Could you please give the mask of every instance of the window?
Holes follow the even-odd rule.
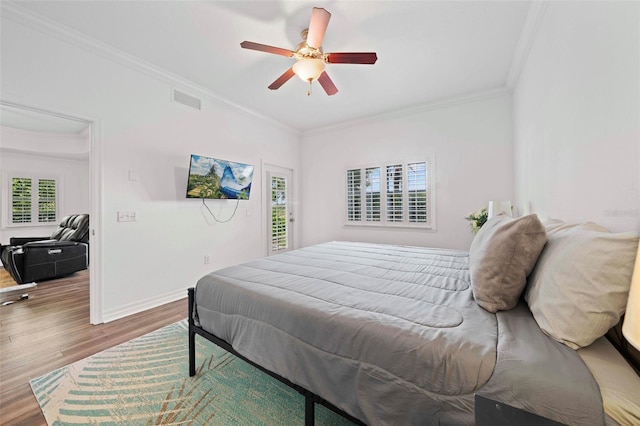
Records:
[[[31,184],[32,180],[31,178],[12,178],[11,183],[11,191],[10,191],[12,198],[10,204],[12,208],[11,217],[12,223],[16,224],[23,223],[31,223],[32,213],[32,188]]]
[[[403,177],[402,170],[403,172],[402,164],[397,164],[388,166],[387,167],[387,194],[386,198],[387,212],[387,222],[403,222]]]
[[[56,181],[53,179],[38,179],[38,222],[45,223],[57,222],[56,217]]]
[[[408,206],[409,222],[416,223],[427,223],[427,191],[426,162],[420,162],[418,163],[410,163],[407,165],[408,197]]]
[[[361,202],[361,170],[357,169],[347,170],[347,221],[360,221],[362,217],[361,210],[362,205]]]
[[[388,226],[433,227],[433,184],[431,176],[431,161],[422,161],[418,162],[399,162],[382,166],[378,165],[360,168],[349,168],[346,173],[346,212],[347,224]]]
[[[31,176],[12,176],[8,179],[9,183],[9,204],[10,211],[8,216],[10,223],[7,225],[20,226],[57,223],[58,198],[58,181],[54,178],[47,178]]]
[[[380,222],[381,205],[380,194],[380,168],[367,168],[365,171],[365,217],[367,222]]]

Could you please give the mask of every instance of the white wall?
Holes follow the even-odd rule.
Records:
[[[302,177],[302,246],[333,240],[350,240],[463,249],[468,249],[473,236],[464,217],[493,200],[510,200],[514,196],[511,109],[510,95],[505,93],[481,96],[463,101],[409,111],[403,114],[375,118],[351,125],[303,135],[301,171]],[[435,232],[415,229],[395,230],[345,226],[345,172],[348,167],[365,165],[378,162],[425,159],[431,155],[435,155],[436,209],[437,228]]]
[[[524,211],[534,211],[544,218],[559,218],[568,222],[595,221],[615,231],[640,230],[640,89],[639,2],[549,2],[527,60],[514,92],[515,165],[517,205]]]
[[[38,175],[53,176],[59,178],[59,217],[77,213],[89,213],[90,209],[89,184],[89,161],[86,154],[87,136],[67,134],[51,134],[2,127],[0,131],[0,178],[2,206],[0,213],[0,242],[7,245],[11,236],[48,236],[56,229],[57,224],[49,226],[7,227],[6,222],[8,195],[9,188],[8,175],[14,172],[21,172]]]
[[[187,295],[186,288],[194,285],[198,278],[208,271],[261,256],[267,251],[264,230],[262,161],[297,170],[299,159],[299,135],[231,107],[211,96],[203,97],[202,110],[198,111],[170,101],[171,79],[140,72],[121,61],[114,61],[74,40],[60,39],[58,35],[14,21],[2,15],[2,100],[95,120],[99,125],[98,144],[102,162],[102,228],[96,230],[102,238],[102,295],[104,320],[110,320]],[[251,200],[241,202],[235,218],[227,224],[215,223],[202,208],[200,201],[185,199],[188,163],[192,153],[233,160],[256,165]],[[211,210],[226,220],[235,205],[233,201],[208,201]],[[124,223],[116,221],[118,211],[136,212],[137,221]],[[203,260],[205,254],[211,257],[211,263],[205,266]],[[138,177],[134,180],[129,179],[130,170]]]

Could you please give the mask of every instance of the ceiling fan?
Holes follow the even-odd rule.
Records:
[[[273,82],[268,88],[272,90],[278,89],[294,75],[298,75],[303,80],[309,82],[309,90],[306,95],[311,95],[311,83],[316,79],[329,96],[336,94],[338,89],[325,71],[325,64],[329,63],[336,64],[340,63],[361,64],[375,64],[377,56],[375,52],[323,53],[322,43],[331,15],[328,11],[323,8],[313,7],[309,28],[302,32],[302,41],[294,51],[248,41],[244,41],[240,44],[242,48],[255,50],[295,58],[297,62]]]

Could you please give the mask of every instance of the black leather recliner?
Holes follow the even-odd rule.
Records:
[[[9,246],[3,247],[0,257],[5,268],[19,284],[27,283],[63,277],[88,268],[89,214],[78,214],[68,216],[62,219],[58,228],[48,237],[11,237]]]

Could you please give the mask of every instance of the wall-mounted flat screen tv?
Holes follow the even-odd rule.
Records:
[[[198,155],[191,155],[186,197],[191,198],[214,199],[237,199],[248,200],[250,196],[254,167],[255,166],[246,164],[229,161]]]

